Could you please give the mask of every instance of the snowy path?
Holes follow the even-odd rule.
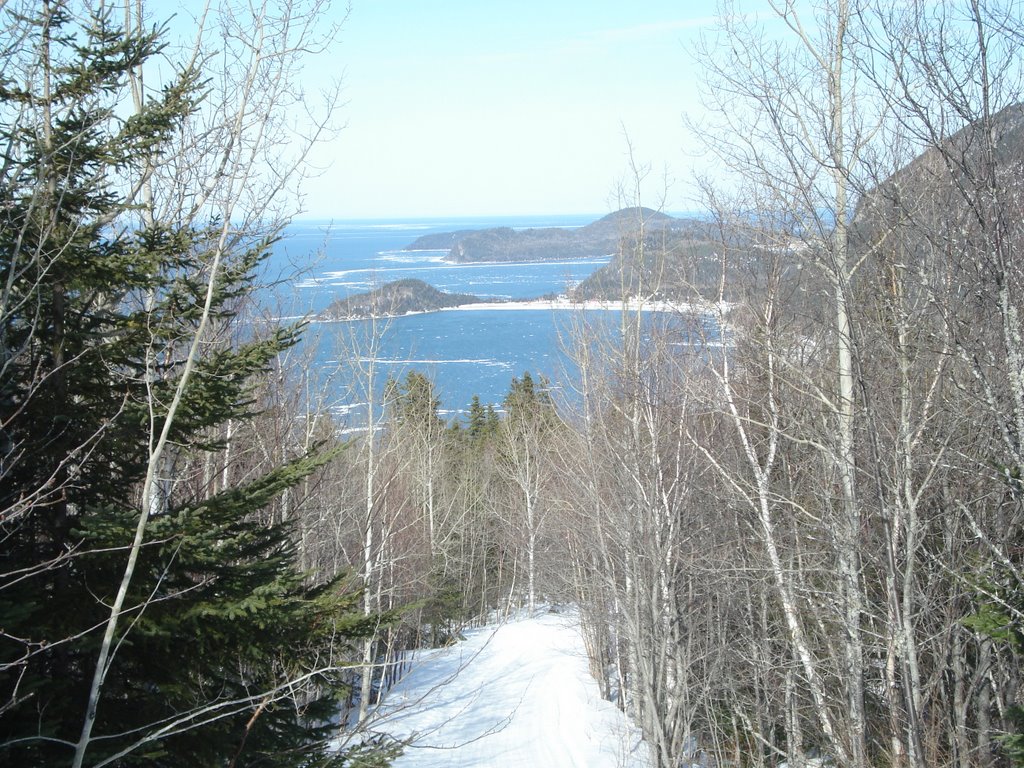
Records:
[[[396,768],[616,768],[642,768],[645,764],[638,734],[612,703],[602,700],[596,683],[589,674],[586,656],[573,614],[546,614],[468,633],[467,640],[454,647],[428,652],[389,695],[375,729],[402,739],[417,734],[403,756],[394,763]]]

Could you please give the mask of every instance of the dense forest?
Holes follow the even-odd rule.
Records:
[[[1018,3],[829,1],[770,5],[786,35],[767,35],[756,21],[725,13],[698,55],[708,104],[707,147],[724,176],[705,182],[707,226],[689,239],[648,222],[642,199],[621,200],[633,212],[599,288],[633,298],[699,297],[708,314],[681,317],[624,311],[616,327],[579,324],[568,343],[580,372],[572,398],[556,398],[545,381],[518,374],[502,403],[471,402],[464,417],[445,422],[430,379],[415,370],[388,382],[360,432],[343,431],[300,344],[303,326],[271,323],[255,300],[260,265],[281,232],[308,147],[332,131],[338,99],[328,99],[312,130],[300,134],[285,116],[300,100],[301,57],[334,41],[315,24],[319,3],[252,8],[230,6],[187,52],[168,48],[163,28],[147,26],[139,6],[50,1],[2,4],[0,220],[0,763],[30,766],[383,766],[402,748],[374,731],[373,704],[402,671],[406,650],[449,643],[467,624],[513,610],[571,602],[581,613],[592,670],[604,693],[640,725],[654,765],[972,767],[1024,765],[1021,658],[1024,635],[1024,291],[1022,20]],[[372,401],[383,376],[371,323],[356,386]],[[173,74],[156,83],[154,58],[174,61]]]

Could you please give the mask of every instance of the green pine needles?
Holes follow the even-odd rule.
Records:
[[[351,644],[379,621],[359,611],[358,596],[334,581],[315,585],[299,570],[290,517],[266,511],[333,458],[336,449],[321,445],[273,465],[250,462],[231,475],[230,435],[257,412],[259,385],[278,353],[296,343],[299,328],[274,328],[246,341],[238,315],[276,231],[236,230],[205,208],[181,208],[168,218],[157,214],[146,191],[160,163],[184,160],[185,128],[204,102],[203,75],[186,65],[159,92],[140,95],[141,70],[163,51],[158,33],[125,27],[107,5],[46,2],[2,9],[4,64],[0,70],[0,375],[0,763],[8,765],[320,766],[349,764],[351,755],[329,753],[325,745],[339,727],[333,720],[351,681]]]

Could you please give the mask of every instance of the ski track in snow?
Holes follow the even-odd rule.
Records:
[[[394,762],[395,768],[635,768],[646,768],[646,746],[640,742],[639,732],[612,703],[602,700],[595,680],[590,676],[576,613],[547,613],[465,633],[467,639],[453,647],[425,652],[379,708],[374,730],[386,732],[399,739],[414,737],[403,756]]]

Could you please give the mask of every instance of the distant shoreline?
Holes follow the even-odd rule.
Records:
[[[541,299],[501,302],[480,302],[441,309],[436,311],[514,310],[512,311],[546,309],[561,311],[571,310],[590,311],[672,312],[683,314],[710,313],[727,314],[731,305],[726,303],[712,302],[707,303],[675,302],[660,300],[646,300],[635,298],[629,298],[625,300],[599,300],[595,299],[575,301],[564,296],[553,299]]]
[[[511,301],[478,302],[429,310],[411,311],[402,314],[382,315],[380,317],[397,318],[446,312],[484,311],[490,310],[503,311],[534,311],[539,310],[562,311],[609,311],[654,312],[685,314],[712,314],[722,317],[727,316],[733,305],[727,302],[674,302],[662,300],[646,300],[635,298],[611,301],[593,299],[581,301],[574,301],[566,297],[558,297],[554,299],[538,299]],[[318,318],[311,321],[319,323],[350,322],[369,319],[367,316],[339,318],[327,320]]]

